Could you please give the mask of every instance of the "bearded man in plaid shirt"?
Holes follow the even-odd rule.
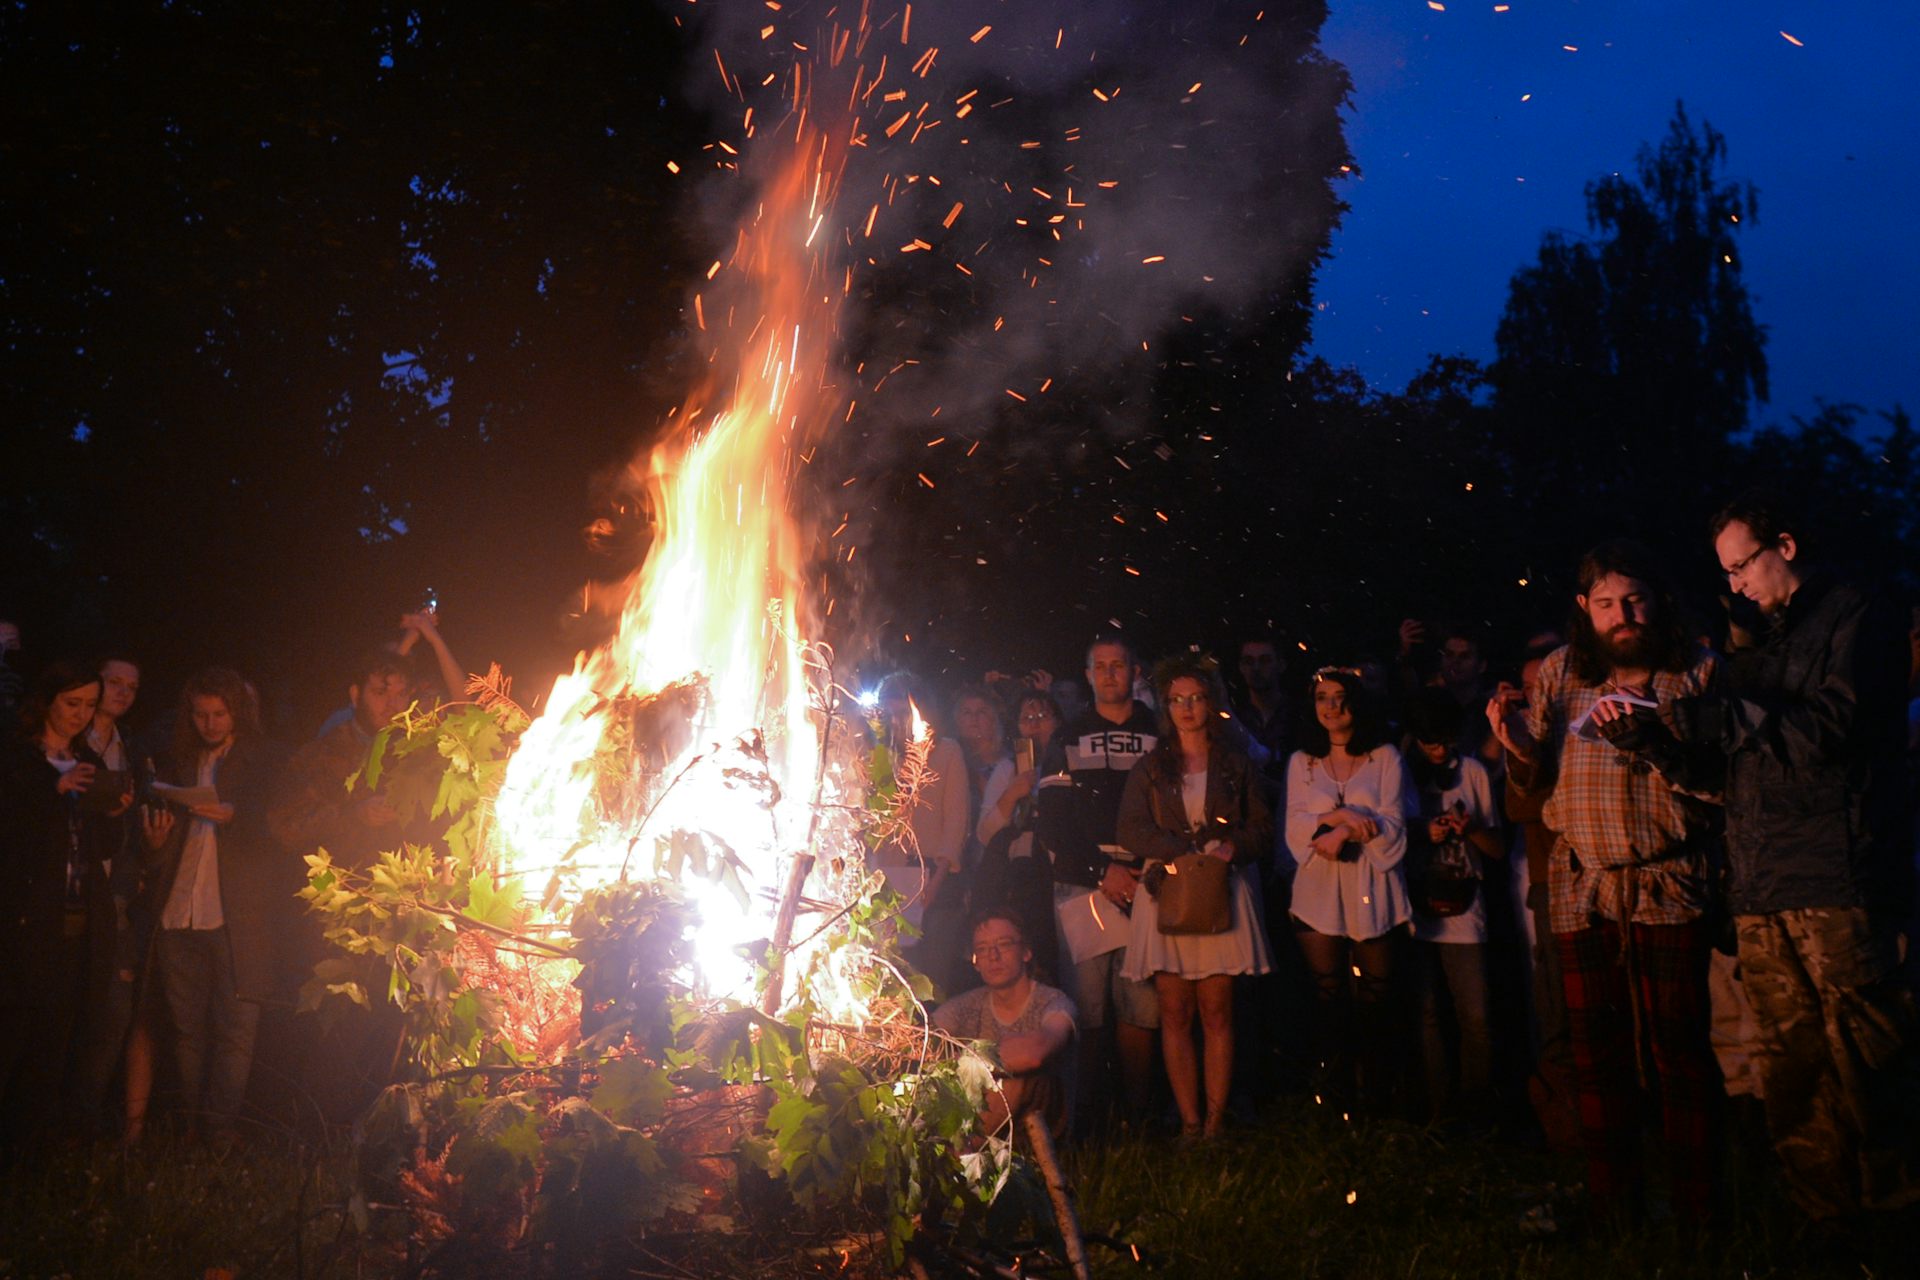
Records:
[[[1673,731],[1673,701],[1703,695],[1713,682],[1716,658],[1686,641],[1670,590],[1647,550],[1616,540],[1592,549],[1579,564],[1570,643],[1547,656],[1526,693],[1503,684],[1487,706],[1488,719],[1506,752],[1512,784],[1524,794],[1546,794],[1543,821],[1557,835],[1549,860],[1550,923],[1561,966],[1574,1057],[1582,1137],[1596,1217],[1625,1224],[1639,1214],[1643,1195],[1640,1087],[1658,1091],[1676,1217],[1698,1225],[1710,1218],[1716,1198],[1716,1117],[1723,1086],[1709,1040],[1709,851],[1717,836],[1717,793],[1725,758],[1713,747],[1684,745]]]

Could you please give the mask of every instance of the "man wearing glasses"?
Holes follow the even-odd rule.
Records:
[[[1770,1132],[1796,1203],[1817,1219],[1920,1201],[1914,996],[1900,976],[1895,932],[1906,922],[1914,888],[1902,769],[1908,652],[1902,624],[1885,599],[1838,580],[1813,563],[1804,527],[1775,496],[1751,492],[1724,507],[1710,523],[1715,552],[1732,588],[1757,606],[1767,623],[1750,645],[1735,648],[1725,668],[1726,835],[1741,972],[1760,1027],[1754,1056]]]
[[[1040,1110],[1057,1136],[1064,1131],[1071,1054],[1064,1051],[1076,1032],[1076,1012],[1072,1001],[1061,991],[1034,980],[1031,974],[1033,955],[1012,912],[988,910],[975,916],[972,931],[972,962],[983,984],[942,1004],[932,1017],[936,1027],[959,1040],[990,1042],[996,1046],[1001,1068],[995,1075],[999,1087],[989,1093],[981,1115],[984,1128],[991,1134],[1030,1110]]]

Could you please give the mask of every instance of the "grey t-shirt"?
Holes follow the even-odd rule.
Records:
[[[1011,1021],[1001,1021],[991,1003],[991,991],[984,987],[976,988],[953,998],[939,1006],[933,1016],[934,1024],[954,1037],[964,1040],[982,1040],[997,1043],[1005,1036],[1039,1032],[1045,1018],[1054,1012],[1062,1013],[1077,1026],[1077,1011],[1071,999],[1059,989],[1035,982],[1024,1009]]]

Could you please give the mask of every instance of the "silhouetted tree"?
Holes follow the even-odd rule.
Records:
[[[1913,588],[1920,586],[1920,440],[1909,413],[1899,407],[1876,414],[1881,424],[1877,431],[1868,426],[1866,409],[1854,404],[1823,404],[1811,419],[1795,417],[1789,426],[1770,426],[1753,434],[1740,450],[1726,492],[1751,485],[1790,489],[1806,503],[1814,530],[1825,543],[1821,555],[1879,582]]]
[[[1503,444],[1513,460],[1519,492],[1531,511],[1564,512],[1571,492],[1597,500],[1626,527],[1650,536],[1678,534],[1690,517],[1702,479],[1723,472],[1731,442],[1747,421],[1749,406],[1768,392],[1763,327],[1756,322],[1742,275],[1737,233],[1755,218],[1757,199],[1752,186],[1722,177],[1727,141],[1708,124],[1696,130],[1680,105],[1660,146],[1642,148],[1633,175],[1611,174],[1587,186],[1590,239],[1547,233],[1535,264],[1516,273],[1496,336],[1498,356],[1490,371]]]
[[[0,107],[7,120],[0,180],[0,383],[8,388],[5,477],[0,477],[0,600],[29,616],[36,645],[137,644],[163,669],[220,656],[270,673],[282,692],[296,674],[340,696],[328,661],[367,641],[430,583],[442,589],[450,633],[470,660],[536,653],[567,591],[587,573],[579,538],[591,473],[627,455],[679,388],[665,389],[685,283],[696,274],[665,159],[691,157],[698,115],[677,92],[687,43],[663,8],[605,3],[297,5],[15,5],[0,17]]]

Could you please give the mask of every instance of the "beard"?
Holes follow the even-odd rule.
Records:
[[[1623,625],[1612,629],[1604,636],[1597,637],[1601,654],[1615,667],[1632,669],[1652,666],[1660,645],[1653,632],[1643,625]]]

